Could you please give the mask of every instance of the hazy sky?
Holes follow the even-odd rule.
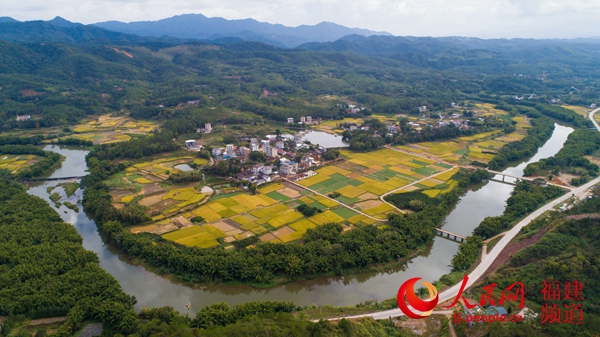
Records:
[[[253,18],[259,21],[295,26],[303,24],[314,24],[324,21],[334,22],[342,25],[389,32],[395,35],[434,36],[471,36],[487,38],[505,37],[542,38],[553,38],[588,37],[600,35],[600,0],[367,0],[166,0],[0,0],[0,16],[9,16],[21,21],[32,20],[49,20],[58,15],[75,22],[90,23],[112,20],[129,22],[133,21],[156,20],[180,14],[199,13],[209,17],[223,17],[227,19]]]

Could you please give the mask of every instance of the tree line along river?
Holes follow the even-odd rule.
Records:
[[[450,271],[449,263],[458,250],[458,243],[436,236],[424,253],[399,266],[385,271],[364,273],[346,276],[321,278],[290,283],[267,289],[259,289],[248,286],[212,286],[200,289],[172,282],[132,263],[126,256],[110,245],[103,242],[95,224],[82,210],[76,212],[62,205],[57,210],[63,219],[74,226],[83,238],[83,247],[98,254],[100,265],[118,280],[125,292],[136,297],[138,302],[135,308],[171,306],[181,313],[187,303],[191,303],[190,314],[211,303],[224,302],[233,305],[255,300],[279,300],[292,301],[298,305],[327,305],[346,306],[370,300],[382,300],[394,297],[401,283],[411,277],[420,277],[431,283]],[[501,215],[504,210],[506,201],[513,189],[512,185],[491,181],[469,189],[445,220],[444,229],[467,237],[485,217]],[[85,157],[88,151],[75,147],[45,146],[45,150],[57,152],[67,157],[61,167],[48,174],[49,178],[86,175]],[[531,159],[511,165],[502,172],[520,176],[528,163],[552,156],[561,149],[569,134],[573,132],[572,128],[557,125],[551,137]],[[29,183],[29,193],[41,197],[54,207],[47,192],[48,187],[58,185],[60,181]],[[67,199],[62,189],[54,189],[66,200],[75,203],[82,198],[83,191],[79,190]]]

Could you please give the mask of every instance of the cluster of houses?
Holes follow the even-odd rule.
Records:
[[[291,159],[283,157],[279,159],[279,167],[268,164],[258,164],[245,171],[238,174],[238,179],[245,180],[258,185],[270,182],[274,179],[281,177],[284,177],[292,181],[296,181],[316,175],[315,171],[310,170],[311,167],[319,164],[319,162],[314,159],[313,155],[305,154],[299,163]]]
[[[228,160],[235,158],[245,161],[249,159],[251,153],[256,151],[264,153],[268,159],[273,160],[279,159],[279,167],[277,171],[273,170],[273,166],[267,165],[255,165],[251,169],[241,173],[238,178],[259,184],[270,182],[274,175],[282,176],[289,179],[298,180],[310,176],[310,173],[303,172],[300,176],[299,171],[305,171],[311,167],[319,165],[318,158],[326,151],[322,146],[304,154],[299,162],[295,162],[297,152],[304,149],[308,150],[311,147],[302,141],[303,134],[299,133],[295,135],[285,134],[278,137],[274,135],[268,135],[263,139],[251,138],[249,146],[235,146],[232,144],[228,144],[224,147],[212,148],[211,155],[218,160]],[[196,146],[194,141],[186,141],[186,146],[191,150]]]
[[[31,115],[27,114],[29,115],[17,115],[16,120],[19,121],[25,121],[31,119]]]
[[[350,104],[346,106],[345,104],[336,104],[336,106],[344,108],[346,108],[346,112],[350,114],[357,114],[365,110],[365,109],[366,108],[355,105]]]
[[[312,116],[301,116],[299,121],[298,124],[303,125],[303,124],[306,125],[319,124],[322,120],[322,118],[318,118],[314,120],[313,120]],[[292,117],[288,117],[287,119],[287,123],[290,124],[294,124],[294,118]]]
[[[241,146],[237,147],[230,144],[223,148],[216,148],[212,149],[212,155],[218,159],[240,158],[242,160],[247,160],[251,152],[258,151],[263,152],[270,159],[274,161],[279,159],[279,167],[269,164],[258,164],[242,172],[238,175],[238,179],[245,180],[258,185],[269,182],[276,178],[283,177],[295,181],[309,177],[316,174],[314,171],[309,171],[311,167],[320,165],[318,159],[326,150],[321,147],[304,153],[299,162],[296,162],[297,151],[303,149],[309,149],[308,145],[301,141],[302,137],[301,133],[294,135],[284,134],[279,137],[272,135],[268,135],[262,140],[255,138],[250,138],[250,147]]]

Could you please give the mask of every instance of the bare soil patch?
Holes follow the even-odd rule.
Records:
[[[166,190],[163,188],[155,184],[147,184],[142,187],[142,191],[145,196],[150,196],[163,193],[166,193]]]
[[[140,201],[138,203],[143,206],[145,206],[147,207],[155,204],[161,201],[164,194],[159,194],[161,195],[156,195],[148,197],[146,197]]]
[[[179,216],[177,217],[172,219],[173,224],[174,224],[180,228],[184,228],[193,226],[193,223],[184,217],[183,216]]]
[[[522,240],[518,242],[510,244],[504,248],[496,258],[488,269],[480,278],[476,280],[475,284],[476,283],[488,276],[492,274],[508,261],[511,257],[524,248],[537,243],[548,230],[548,227],[544,227],[530,237]]]
[[[272,233],[267,233],[269,234],[261,235],[259,239],[263,242],[267,242],[272,240],[276,238]]]
[[[356,207],[360,207],[362,209],[368,209],[376,207],[380,205],[381,203],[381,201],[377,200],[369,200],[365,201],[355,204]]]
[[[352,179],[355,179],[359,177],[364,176],[364,173],[358,172],[354,172],[348,175],[348,177]]]
[[[283,188],[285,189],[278,190],[278,193],[291,198],[297,198],[301,196],[301,194],[297,191],[293,189],[289,188]]]
[[[283,237],[283,236],[291,234],[295,232],[293,229],[287,226],[286,226],[272,232],[276,237]]]
[[[568,220],[573,220],[592,219],[600,219],[600,213],[596,213],[592,214],[585,214],[571,215],[564,218]]]
[[[29,326],[47,325],[50,324],[54,323],[63,322],[67,320],[67,317],[54,317],[52,318],[48,318],[31,320],[29,324]]]
[[[380,198],[378,196],[372,193],[368,192],[363,194],[358,197],[360,201],[368,200],[372,200]]]
[[[216,228],[224,232],[228,232],[231,231],[236,230],[236,228],[222,221],[218,221],[220,222],[212,223],[211,225]]]
[[[171,223],[167,223],[169,224],[161,224],[163,225],[155,224],[135,227],[131,228],[130,232],[136,234],[145,232],[149,233],[153,233],[159,235],[161,235],[178,229],[178,227]]]
[[[244,232],[243,230],[239,229],[235,229],[225,232],[226,235],[228,235],[232,236],[240,234]]]
[[[157,203],[153,205],[152,206],[149,211],[151,215],[152,214],[156,213],[159,214],[164,213],[164,211],[181,202],[173,199],[168,199]]]
[[[127,195],[132,194],[132,191],[120,189],[113,189],[115,190],[111,190],[110,193],[113,202],[120,202],[122,197]]]
[[[410,186],[409,186],[403,189],[402,191],[410,192],[413,191],[421,189],[413,185],[412,185]]]

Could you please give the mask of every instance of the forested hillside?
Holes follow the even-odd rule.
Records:
[[[591,41],[519,40],[488,40],[457,38],[413,38],[381,36],[366,37],[350,36],[329,44],[306,45],[301,49],[283,49],[261,43],[227,39],[214,43],[168,39],[157,40],[111,32],[95,27],[62,24],[56,20],[51,22],[1,22],[4,40],[0,42],[0,100],[0,123],[4,130],[70,125],[91,114],[132,112],[138,118],[167,119],[181,113],[206,113],[210,108],[249,112],[271,120],[280,121],[305,115],[326,118],[340,118],[346,113],[335,104],[352,102],[367,107],[369,112],[418,114],[417,106],[427,106],[430,111],[445,109],[450,103],[476,98],[485,98],[498,104],[518,97],[527,97],[526,104],[546,103],[555,98],[570,104],[589,105],[597,100],[600,81],[597,73],[599,46]],[[15,116],[31,113],[31,120],[17,122]],[[16,42],[14,36],[27,37]],[[188,107],[187,102],[199,102]]]
[[[600,212],[600,198],[595,197],[562,214],[555,214],[549,217],[536,220],[522,231],[522,235],[518,241],[544,235],[535,244],[531,244],[511,257],[509,261],[493,275],[484,279],[480,285],[475,289],[475,293],[484,292],[480,287],[493,283],[497,284],[494,296],[500,296],[500,289],[504,289],[517,281],[524,282],[526,305],[537,312],[542,312],[542,306],[549,302],[551,307],[555,302],[560,309],[557,322],[541,324],[543,317],[538,317],[524,324],[500,325],[494,326],[493,336],[588,336],[596,334],[600,331],[600,301],[595,290],[600,287],[599,278],[600,259],[598,255],[600,224],[593,214]],[[578,297],[583,300],[574,301],[562,297],[556,301],[548,301],[543,292],[544,281],[551,282],[555,280],[560,281],[561,291],[566,286],[566,282],[578,282],[583,286]],[[582,304],[583,322],[576,324],[565,322],[570,304]],[[464,325],[458,325],[458,336],[470,336],[479,335],[486,330],[491,329],[483,325],[470,331]],[[516,302],[511,302],[513,312],[517,312]]]

